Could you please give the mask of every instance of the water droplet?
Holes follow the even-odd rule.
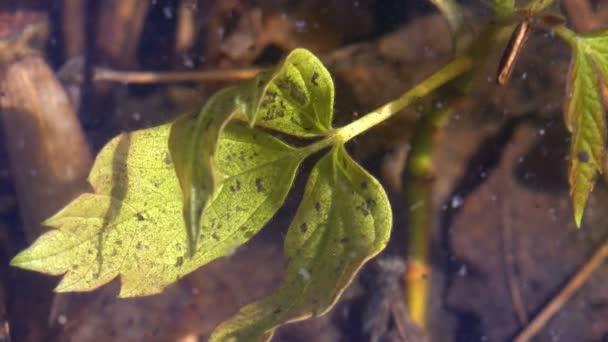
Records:
[[[463,202],[463,198],[459,195],[454,195],[456,196],[452,197],[450,204],[452,208],[457,208],[461,206],[462,206]]]
[[[172,8],[167,6],[163,8],[163,13],[166,19],[172,19],[173,17],[173,12]]]
[[[468,270],[466,265],[462,265],[459,269],[458,271],[458,275],[461,277],[466,277],[468,273]]]

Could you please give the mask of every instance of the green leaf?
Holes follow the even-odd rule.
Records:
[[[587,44],[586,39],[577,38],[573,46],[573,55],[570,67],[568,89],[566,98],[565,115],[566,126],[572,134],[570,157],[569,180],[576,224],[579,228],[588,197],[594,186],[598,172],[602,171],[602,163],[606,140],[606,121],[600,97],[598,77],[594,63],[602,64],[593,55],[589,53],[591,45]]]
[[[254,100],[258,102],[257,112],[253,116],[249,114],[249,121],[257,125],[298,137],[312,137],[326,135],[331,131],[332,125],[334,94],[334,88],[331,76],[320,60],[306,49],[294,49],[278,67],[273,70],[260,75],[254,84],[254,88],[248,92],[257,94]],[[264,89],[258,93],[255,89]]]
[[[591,56],[595,62],[597,67],[601,73],[605,83],[608,83],[608,30],[604,30],[598,32],[587,34],[579,38],[583,45],[587,54]]]
[[[211,97],[197,116],[187,115],[181,117],[173,124],[169,138],[169,147],[181,188],[183,204],[183,213],[185,225],[188,236],[188,244],[190,256],[194,255],[201,227],[201,219],[204,209],[207,205],[211,196],[216,190],[221,180],[217,170],[215,159],[221,133],[228,122],[236,112],[236,100],[239,93],[239,88],[231,87],[222,90]]]
[[[172,128],[169,146],[183,194],[183,213],[189,240],[189,250],[192,255],[196,249],[197,240],[201,230],[201,220],[208,202],[221,180],[216,170],[215,157],[219,138],[225,125],[235,116],[246,121],[252,126],[256,123],[261,126],[295,136],[308,137],[328,134],[331,129],[334,89],[331,77],[320,61],[311,53],[303,49],[296,49],[288,55],[284,62],[273,70],[259,75],[255,80],[241,86],[227,88],[213,95],[196,117],[186,116],[178,120]]]
[[[93,290],[120,275],[122,284],[119,296],[126,297],[155,294],[184,275],[217,258],[232,253],[235,248],[247,241],[270,219],[282,204],[292,183],[297,168],[303,157],[293,148],[267,134],[234,124],[228,126],[220,139],[216,158],[222,181],[213,196],[202,222],[205,232],[200,235],[196,252],[192,258],[186,258],[187,238],[182,213],[181,191],[167,143],[172,124],[121,135],[107,144],[97,157],[89,178],[95,192],[81,195],[44,223],[55,228],[44,234],[31,246],[17,255],[11,262],[14,266],[56,275],[64,275],[56,290],[60,292]]]
[[[269,339],[276,327],[282,324],[324,314],[333,306],[344,289],[349,284],[360,267],[384,248],[389,238],[392,221],[391,211],[387,197],[380,183],[370,175],[349,157],[342,146],[337,146],[317,163],[312,171],[306,187],[304,197],[286,236],[285,249],[287,268],[281,284],[272,295],[241,309],[235,317],[219,326],[209,341],[256,341]]]

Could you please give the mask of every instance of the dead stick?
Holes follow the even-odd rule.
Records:
[[[605,260],[608,256],[608,239],[602,245],[568,282],[564,288],[552,299],[532,321],[529,325],[524,328],[517,336],[514,341],[517,342],[523,342],[528,341],[540,331],[545,325],[561,308],[567,301],[588,279],[598,267],[602,265]]]
[[[103,81],[129,83],[147,84],[152,83],[170,83],[177,82],[216,81],[245,80],[254,78],[263,69],[259,68],[255,68],[228,70],[218,70],[183,72],[149,72],[127,71],[121,71],[102,68],[95,68],[94,81]]]

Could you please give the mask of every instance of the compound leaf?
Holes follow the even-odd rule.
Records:
[[[593,44],[589,45],[585,38],[577,37],[573,46],[573,55],[570,67],[565,109],[565,118],[566,126],[572,134],[570,157],[569,180],[575,220],[579,228],[588,197],[594,186],[598,172],[602,171],[602,163],[606,140],[606,121],[599,91],[599,82],[596,70],[596,63],[602,65],[601,61],[593,56],[592,49]]]
[[[388,240],[392,223],[392,215],[387,197],[380,183],[350,158],[342,146],[337,146],[316,164],[307,183],[303,199],[289,228],[284,245],[287,267],[282,282],[273,294],[240,310],[237,315],[217,328],[209,341],[251,341],[268,340],[276,327],[282,324],[324,314],[333,306],[344,289],[350,282],[360,267],[384,248]]]
[[[44,234],[27,249],[18,254],[11,262],[14,266],[56,275],[64,275],[56,290],[61,292],[93,290],[120,275],[122,284],[119,296],[126,297],[155,294],[184,275],[216,258],[232,253],[235,248],[247,241],[270,219],[282,204],[292,183],[297,168],[303,157],[293,148],[265,133],[233,124],[228,126],[220,139],[216,157],[221,181],[208,206],[209,214],[204,216],[202,222],[205,232],[199,236],[198,247],[192,258],[187,258],[187,235],[184,229],[179,181],[175,175],[173,161],[167,145],[171,124],[120,135],[107,144],[97,157],[89,178],[95,192],[81,195],[44,223],[55,228]]]

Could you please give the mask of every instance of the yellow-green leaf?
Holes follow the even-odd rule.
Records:
[[[208,206],[209,212],[202,221],[205,232],[200,235],[196,252],[191,258],[187,258],[187,234],[184,228],[181,191],[167,143],[172,124],[120,135],[105,146],[97,157],[89,178],[95,192],[81,195],[44,223],[55,228],[44,234],[27,249],[18,254],[11,262],[14,266],[56,275],[64,275],[56,291],[88,291],[107,283],[117,276],[121,277],[120,297],[128,297],[155,294],[184,275],[216,258],[232,253],[237,247],[250,239],[274,214],[282,204],[292,183],[297,168],[303,157],[293,148],[265,133],[234,124],[227,127],[220,139],[216,158],[218,166],[217,171],[222,180]]]
[[[370,175],[349,157],[342,146],[337,146],[317,163],[312,171],[306,187],[304,197],[289,228],[284,247],[287,263],[285,274],[281,283],[273,294],[241,309],[235,317],[219,326],[209,341],[256,341],[269,339],[276,327],[282,324],[324,314],[333,306],[344,289],[349,284],[359,268],[368,260],[384,248],[388,240],[392,223],[392,217],[388,200],[382,186]]]
[[[273,70],[262,74],[254,84],[254,89],[248,92],[257,94],[258,105],[256,115],[249,115],[249,121],[257,125],[299,137],[310,137],[326,135],[330,131],[333,114],[334,88],[331,76],[320,60],[306,49],[294,49],[280,65]],[[262,93],[255,91],[263,87]]]
[[[584,39],[577,38],[573,46],[573,55],[570,67],[568,90],[566,95],[565,118],[566,126],[572,134],[570,157],[569,180],[575,220],[579,228],[588,197],[594,186],[598,172],[602,171],[602,163],[606,140],[606,120],[600,97],[598,77],[593,56],[589,52],[589,48]]]
[[[220,91],[210,98],[198,115],[185,115],[178,119],[172,126],[169,138],[169,149],[181,187],[183,206],[183,213],[186,231],[188,235],[188,244],[190,255],[194,255],[201,227],[201,217],[210,197],[216,190],[221,180],[215,161],[217,149],[222,131],[231,118],[236,112],[236,100],[239,94],[239,88],[231,87]]]
[[[262,73],[254,80],[241,86],[226,88],[211,97],[197,116],[186,116],[177,121],[173,126],[170,138],[170,149],[183,194],[183,213],[189,240],[189,252],[194,253],[201,230],[201,220],[209,200],[221,181],[216,169],[215,156],[219,139],[226,124],[235,116],[248,122],[251,127],[255,124],[295,136],[308,137],[323,135],[330,131],[333,111],[334,88],[331,77],[320,61],[311,53],[304,49],[296,49],[290,53],[282,63],[271,71]]]
[[[578,39],[580,39],[587,54],[591,56],[596,64],[602,75],[604,82],[608,83],[608,30],[604,30],[597,32],[586,34]]]

